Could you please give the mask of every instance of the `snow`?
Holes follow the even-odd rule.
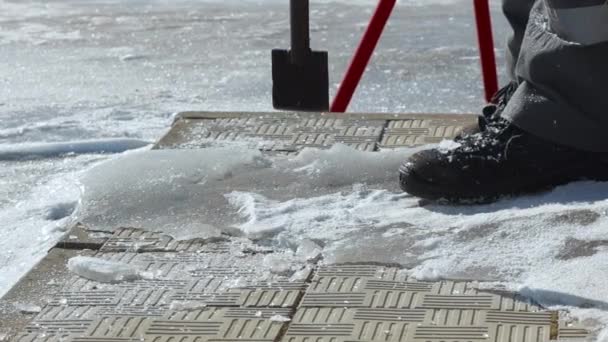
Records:
[[[79,276],[87,279],[102,283],[110,283],[112,284],[124,282],[131,282],[143,279],[151,279],[153,275],[138,269],[128,264],[110,261],[97,258],[81,256],[70,258],[67,265],[68,269]]]
[[[58,143],[42,143],[30,144],[10,145],[6,146],[0,145],[0,161],[7,161],[31,159],[59,157],[66,155],[88,154],[99,153],[121,153],[128,150],[140,148],[150,145],[150,142],[143,141],[135,139],[100,139],[96,140],[62,142]]]
[[[290,322],[291,320],[291,318],[280,315],[275,315],[271,317],[270,318],[269,320],[273,322]]]

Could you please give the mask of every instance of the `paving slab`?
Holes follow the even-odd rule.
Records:
[[[288,113],[186,112],[179,115],[171,131],[156,144],[157,149],[203,148],[218,142],[246,142],[262,150],[273,151],[296,152],[304,148],[328,148],[337,143],[344,144],[363,151],[375,151],[381,148],[411,147],[440,142],[453,137],[465,127],[477,123],[477,117],[473,115],[435,114],[351,114],[321,113]]]
[[[563,338],[584,340],[588,333],[582,329],[566,328],[559,320],[559,313],[546,311],[539,306],[511,293],[483,292],[475,282],[456,281],[420,282],[409,278],[402,270],[386,267],[360,265],[322,267],[318,270],[295,315],[285,335],[284,341],[460,341],[549,341]]]
[[[93,251],[83,251],[55,248],[45,257],[5,295],[0,300],[0,335],[6,337],[5,340],[10,340],[10,338],[27,326],[32,319],[37,315],[40,310],[43,310],[49,301],[61,288],[66,280],[71,277],[65,266],[68,260],[72,257],[79,255],[91,255]]]

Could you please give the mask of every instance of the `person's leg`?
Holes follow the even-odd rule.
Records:
[[[493,121],[497,120],[518,86],[518,81],[515,74],[515,70],[519,55],[521,46],[531,10],[536,0],[503,0],[502,4],[503,12],[513,31],[509,37],[506,46],[506,67],[510,82],[499,90],[493,97],[491,103],[484,108],[480,117],[478,125],[465,128],[461,134],[464,135],[478,133],[484,126]]]
[[[518,26],[523,23],[522,15],[525,3],[517,0],[505,0],[505,8],[510,21],[514,24],[515,34],[510,42],[510,52],[515,66],[514,73],[516,90],[504,105],[499,106],[486,127],[475,134],[465,135],[447,148],[431,149],[415,154],[400,169],[400,182],[402,189],[411,194],[428,199],[447,199],[452,201],[487,202],[505,195],[531,192],[582,179],[608,180],[608,96],[604,93],[608,86],[608,4],[604,5],[605,0],[537,0],[532,7],[520,47]]]
[[[507,45],[506,61],[507,63],[507,70],[511,80],[516,80],[515,69],[524,35],[528,22],[531,10],[536,0],[503,0],[503,13],[514,31],[509,38]]]
[[[525,131],[555,143],[590,151],[608,152],[608,97],[605,92],[608,86],[608,3],[604,0],[539,0],[532,10],[519,55],[515,73],[521,84],[501,115]]]

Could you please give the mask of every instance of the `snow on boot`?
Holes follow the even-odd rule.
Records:
[[[608,153],[589,152],[555,144],[525,132],[503,119],[498,118],[491,122],[479,133],[465,136],[448,144],[440,144],[439,148],[422,151],[412,156],[400,169],[400,185],[403,190],[415,196],[430,200],[440,200],[463,203],[484,203],[493,201],[502,196],[535,192],[548,189],[558,185],[578,180],[608,180]]]

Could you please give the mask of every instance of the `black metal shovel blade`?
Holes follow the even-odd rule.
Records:
[[[286,50],[272,50],[273,103],[275,109],[298,111],[329,111],[329,105],[328,53],[324,51],[313,51],[306,57],[301,65],[297,65],[292,62],[290,51]]]

